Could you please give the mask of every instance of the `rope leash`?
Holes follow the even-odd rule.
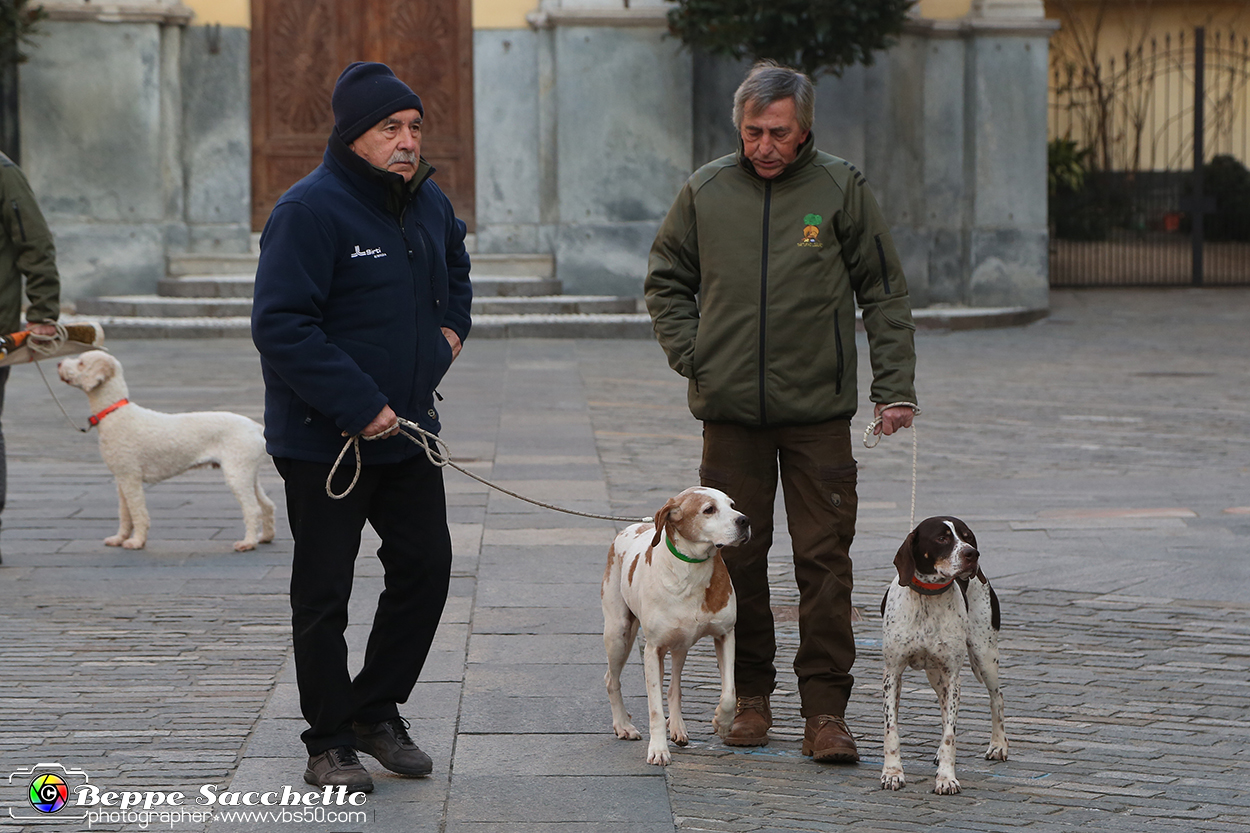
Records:
[[[911,508],[909,530],[914,529],[915,525],[915,516],[917,485],[918,442],[915,421],[911,427],[912,436]],[[883,418],[878,416],[866,427],[863,438],[863,443],[866,448],[875,448],[879,443],[883,435],[872,433],[883,424]],[[911,407],[915,416],[921,415],[921,409],[915,403],[907,402],[895,402],[884,407],[881,412],[897,407]]]
[[[488,487],[532,505],[566,514],[592,519],[629,523],[650,522],[653,518],[621,517],[581,512],[538,501],[524,496],[491,482],[453,462],[447,444],[440,437],[399,416],[398,421],[400,427],[398,435],[421,447],[432,464],[440,468],[450,467]],[[358,482],[362,468],[360,445],[362,439],[369,441],[383,438],[383,434],[365,436],[356,435],[348,439],[341,450],[326,479],[325,489],[327,496],[334,500],[340,500],[349,495]],[[341,494],[333,492],[332,481],[348,451],[353,449],[355,454],[355,472],[351,482]]]
[[[67,329],[59,322],[53,322],[56,332],[51,335],[45,335],[32,332],[27,335],[26,346],[36,357],[32,361],[38,370],[50,395],[64,416],[69,425],[81,433],[88,433],[91,426],[84,428],[76,424],[59,400],[52,388],[39,362],[39,357],[47,358],[61,348],[68,339]]]

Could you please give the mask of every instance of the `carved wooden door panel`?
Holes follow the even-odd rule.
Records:
[[[458,216],[474,229],[474,207],[471,0],[252,0],[251,67],[252,103],[252,228],[261,229],[280,194],[320,164],[333,119],[330,101],[335,80],[346,65],[355,60],[383,61],[421,97],[425,111],[422,153],[437,169],[434,179],[451,200]]]

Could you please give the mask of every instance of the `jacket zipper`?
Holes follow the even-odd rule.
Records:
[[[887,266],[883,245],[881,241],[881,234],[877,234],[874,238],[881,268],[883,287],[885,294],[890,294],[890,290]]]
[[[27,242],[27,238],[22,219],[19,205],[17,201],[13,199],[12,204],[20,235],[23,242]]]
[[[759,394],[759,412],[761,425],[767,425],[765,386],[766,330],[767,314],[767,286],[771,189],[771,181],[766,181],[763,208],[760,295],[759,350],[759,376],[758,380]]]
[[[836,350],[836,363],[835,396],[841,393],[844,370],[844,355],[840,329],[840,323],[835,316],[834,323]]]

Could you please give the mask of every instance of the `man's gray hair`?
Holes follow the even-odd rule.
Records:
[[[733,104],[733,123],[740,130],[747,109],[753,113],[765,109],[776,101],[793,98],[800,129],[806,131],[811,129],[814,119],[814,87],[809,77],[803,73],[770,60],[762,60],[756,63],[735,93]]]

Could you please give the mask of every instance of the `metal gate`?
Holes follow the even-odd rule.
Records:
[[[1250,104],[1250,38],[1199,29],[1145,42],[1122,56],[1081,68],[1070,62],[1053,68],[1051,92],[1050,191],[1050,282],[1053,287],[1228,285],[1250,285]]]

